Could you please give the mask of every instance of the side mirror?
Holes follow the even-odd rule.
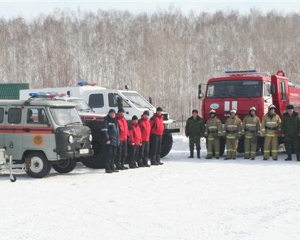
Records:
[[[275,85],[273,84],[271,84],[271,89],[270,90],[271,94],[274,94],[275,92]]]
[[[122,98],[121,97],[117,97],[117,104],[118,108],[124,107],[121,105],[123,105],[122,102]]]
[[[152,99],[153,98],[149,97],[149,103],[152,104]]]
[[[198,87],[198,99],[200,99],[204,97],[204,95],[201,90],[201,84],[199,84]]]

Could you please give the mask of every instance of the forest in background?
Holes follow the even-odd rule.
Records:
[[[78,81],[84,80],[90,82],[95,81],[100,86],[117,89],[123,89],[126,84],[130,85],[130,89],[138,91],[147,99],[151,96],[154,106],[161,106],[174,119],[185,119],[191,115],[191,109],[200,109],[200,101],[197,97],[197,90],[199,82],[205,84],[209,78],[222,74],[226,70],[236,70],[255,69],[273,74],[280,70],[285,71],[287,77],[294,83],[300,83],[300,13],[283,14],[276,11],[271,11],[263,14],[259,9],[252,9],[246,14],[242,14],[237,11],[220,11],[212,13],[207,12],[183,14],[179,8],[170,7],[166,12],[159,10],[151,14],[144,13],[138,14],[133,14],[128,11],[105,11],[99,10],[94,12],[76,11],[57,9],[48,15],[40,15],[30,20],[25,20],[20,17],[9,19],[0,19],[0,83],[25,82],[29,83],[31,88],[75,86]]]

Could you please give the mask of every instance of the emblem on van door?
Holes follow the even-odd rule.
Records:
[[[219,104],[217,103],[212,103],[210,106],[211,109],[218,109],[219,108]]]
[[[39,135],[35,135],[33,138],[33,144],[36,146],[41,146],[42,145],[44,141],[43,136]]]

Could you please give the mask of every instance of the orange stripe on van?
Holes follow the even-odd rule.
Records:
[[[55,129],[52,127],[44,127],[26,126],[27,127],[21,126],[16,126],[8,125],[6,126],[0,126],[0,133],[4,133],[5,134],[9,133],[14,134],[54,134],[53,130]]]

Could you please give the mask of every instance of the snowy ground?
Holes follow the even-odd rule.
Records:
[[[45,179],[33,179],[21,172],[17,173],[18,180],[14,183],[9,182],[8,174],[0,173],[1,196],[0,227],[0,240],[64,240],[85,239],[114,240],[123,239],[137,240],[150,239],[176,240],[245,239],[278,239],[289,240],[300,239],[300,229],[298,225],[300,217],[300,162],[284,162],[285,155],[281,154],[278,162],[272,161],[263,161],[261,155],[255,161],[245,160],[241,156],[236,160],[206,160],[204,141],[202,144],[201,159],[188,159],[188,140],[182,136],[174,136],[174,147],[170,154],[164,158],[164,165],[123,171],[119,173],[107,174],[102,170],[89,169],[79,164],[75,170],[69,174],[61,175],[53,171]]]

